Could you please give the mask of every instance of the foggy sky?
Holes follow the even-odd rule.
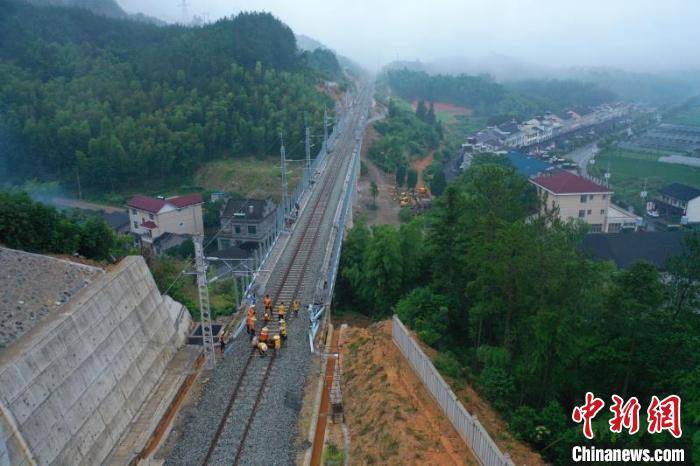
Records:
[[[394,59],[430,61],[458,57],[479,58],[499,55],[542,66],[612,66],[641,71],[700,67],[700,1],[696,0],[448,0],[257,0],[188,0],[188,17],[206,15],[212,20],[246,10],[269,11],[291,26],[294,31],[314,38],[372,70]],[[170,22],[181,22],[182,15],[178,0],[116,0],[129,12],[142,12]]]

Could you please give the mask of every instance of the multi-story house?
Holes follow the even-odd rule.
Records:
[[[166,233],[181,235],[188,235],[203,234],[203,222],[202,207],[203,201],[201,195],[197,193],[167,198],[161,197],[151,197],[138,195],[133,197],[127,202],[130,224],[130,230],[143,245],[151,246],[153,242]]]
[[[591,232],[608,232],[617,231],[629,227],[636,229],[639,218],[619,207],[612,205],[611,200],[613,190],[600,184],[566,171],[557,171],[542,175],[530,180],[536,186],[538,194],[544,201],[544,207],[550,210],[557,209],[559,218],[564,221],[577,219],[589,224]]]
[[[224,250],[232,246],[239,246],[252,243],[254,247],[263,246],[266,250],[274,241],[276,229],[281,228],[281,221],[276,206],[271,200],[253,199],[228,199],[222,209],[220,215],[221,231],[217,239],[219,250]]]

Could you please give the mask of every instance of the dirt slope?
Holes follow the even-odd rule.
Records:
[[[349,464],[426,465],[465,465],[478,464],[470,451],[454,429],[391,340],[390,322],[382,322],[365,328],[350,327],[344,331],[341,350],[342,355],[344,404],[350,439]]]

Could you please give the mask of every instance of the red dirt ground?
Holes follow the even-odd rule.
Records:
[[[421,159],[417,159],[412,162],[413,168],[417,171],[418,175],[417,187],[421,187],[424,186],[423,175],[423,171],[433,162],[434,156],[434,152],[431,152],[429,155]]]
[[[414,373],[391,339],[391,322],[384,321],[365,328],[351,327],[344,331],[341,346],[343,374],[343,400],[350,438],[349,453],[349,465],[375,464],[390,465],[478,465],[470,450],[456,432],[435,401]]]
[[[453,114],[458,115],[470,115],[473,113],[471,109],[467,107],[460,106],[449,103],[443,102],[433,102],[434,107],[436,112],[444,112]],[[414,112],[417,107],[418,101],[412,101],[412,107],[414,110]]]

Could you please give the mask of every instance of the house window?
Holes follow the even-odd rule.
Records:
[[[603,200],[606,200],[607,198],[607,194],[603,194],[602,197]]]
[[[590,228],[590,231],[594,233],[597,233],[602,232],[602,224],[592,224]]]
[[[133,227],[136,229],[138,229],[138,223],[137,221],[133,221]]]
[[[585,210],[579,210],[578,217],[581,218],[585,218],[586,212]]]
[[[590,209],[588,209],[587,214],[590,215],[592,214],[592,210]]]
[[[234,227],[234,231],[236,234],[240,234],[241,232],[241,226],[239,225],[235,225]]]
[[[605,209],[601,209],[600,212],[601,215],[605,215]]]
[[[581,195],[580,198],[580,202],[582,203],[586,203],[587,201],[587,195]]]
[[[248,233],[253,235],[256,234],[256,226],[254,225],[248,225]]]
[[[149,217],[152,221],[154,219],[154,215],[151,213],[149,213]]]
[[[131,209],[133,215],[137,215],[137,210],[135,209]]]

